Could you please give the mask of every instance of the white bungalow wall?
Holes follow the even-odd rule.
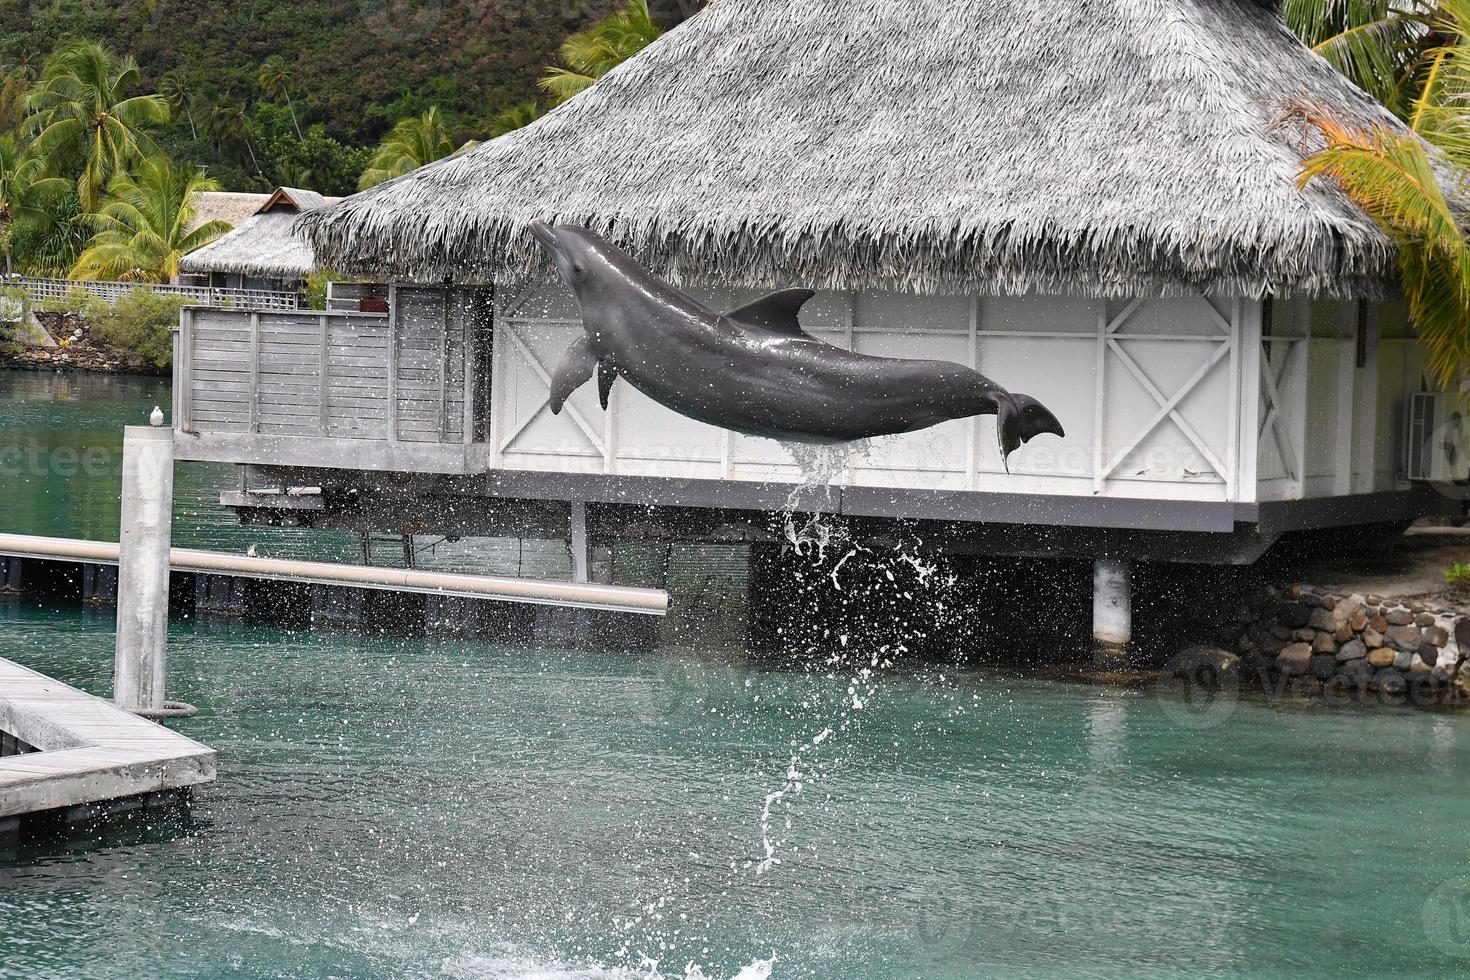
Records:
[[[1422,351],[1409,330],[1401,304],[1367,304],[1363,309],[1362,361],[1359,365],[1359,303],[1352,301],[1275,300],[1268,337],[1264,337],[1258,412],[1258,500],[1319,497],[1388,490],[1397,487],[1405,395],[1424,389]]]
[[[1068,431],[1065,439],[1039,438],[1012,457],[1009,475],[1001,468],[992,418],[957,421],[909,435],[879,440],[851,462],[851,483],[899,487],[1202,500],[1252,500],[1263,497],[1357,491],[1393,478],[1390,422],[1362,408],[1358,383],[1345,391],[1339,374],[1355,358],[1355,304],[1329,308],[1277,300],[1271,340],[1260,341],[1262,305],[1251,301],[1198,297],[1119,301],[1040,297],[989,298],[830,293],[815,298],[802,312],[807,330],[834,344],[877,355],[942,358],[972,365],[1011,390],[1033,394],[1054,410]],[[498,468],[698,478],[795,481],[799,472],[783,446],[690,421],[652,402],[624,382],[615,386],[609,413],[601,411],[593,384],[576,392],[559,418],[547,409],[548,378],[580,327],[573,300],[561,284],[546,284],[505,302],[497,309],[490,460]],[[1381,384],[1393,389],[1404,352],[1386,340],[1372,347]],[[732,308],[756,294],[706,289],[695,294],[715,307]],[[1272,367],[1282,410],[1260,431],[1268,412],[1262,364]],[[1344,476],[1335,462],[1345,439],[1354,460]],[[1284,468],[1278,443],[1287,445],[1295,471]],[[1343,410],[1352,421],[1344,435],[1334,421]],[[1397,389],[1374,400],[1398,400]]]
[[[1376,314],[1377,331],[1369,336],[1373,338],[1370,380],[1376,377],[1376,430],[1365,430],[1363,458],[1359,465],[1365,481],[1372,480],[1369,489],[1383,489],[1398,486],[1402,469],[1401,451],[1405,419],[1406,397],[1408,393],[1436,390],[1425,378],[1426,353],[1413,334],[1402,304],[1385,304]],[[1370,407],[1365,394],[1363,408]]]

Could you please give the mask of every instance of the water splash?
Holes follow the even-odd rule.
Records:
[[[819,564],[825,560],[827,549],[834,544],[834,525],[823,518],[820,508],[835,510],[833,488],[846,484],[851,479],[851,469],[857,461],[867,459],[877,444],[877,440],[862,440],[848,443],[816,444],[785,441],[779,442],[792,458],[800,473],[800,482],[791,489],[781,513],[784,539],[799,555],[815,557]],[[803,509],[804,500],[809,511],[799,520],[796,514]],[[821,500],[814,498],[817,491],[821,492]]]
[[[850,761],[843,736],[855,735],[880,698],[879,679],[909,652],[907,627],[891,616],[839,633],[791,637],[785,653],[807,674],[808,694],[788,707],[799,726],[786,753],[781,777],[758,797],[759,844],[749,855],[729,854],[720,888],[722,893],[754,878],[773,876],[799,849],[790,839],[799,832],[797,800]],[[834,489],[850,479],[852,464],[872,452],[873,442],[832,446],[785,444],[802,475],[779,514],[783,550],[796,559],[786,601],[812,601],[817,589],[837,595],[844,606],[882,608],[884,604],[921,602],[926,594],[946,584],[938,566],[922,557],[921,542],[911,537],[883,541],[859,540],[836,510]],[[547,980],[667,979],[659,963],[679,949],[697,949],[707,938],[684,909],[689,881],[670,878],[645,890],[642,898],[610,921],[622,941],[608,966],[598,965],[599,972],[546,973]],[[767,980],[775,958],[750,962],[732,980]],[[692,960],[680,975],[686,980],[709,980]]]
[[[783,443],[801,472],[802,482],[791,490],[780,515],[785,550],[805,561],[806,569],[794,572],[797,595],[829,583],[837,601],[843,608],[898,602],[944,609],[943,591],[956,582],[956,576],[940,574],[940,565],[921,556],[922,541],[911,537],[883,543],[859,540],[840,516],[833,516],[833,488],[850,479],[852,464],[873,452],[875,440],[859,444],[821,445]],[[759,819],[762,858],[745,861],[743,868],[765,876],[781,865],[785,835],[772,831],[779,819],[788,833],[794,826],[790,808],[806,786],[824,777],[841,759],[821,756],[824,745],[830,750],[835,736],[852,731],[877,698],[879,678],[909,651],[906,635],[899,635],[886,642],[880,632],[869,630],[855,638],[851,632],[840,632],[832,649],[830,629],[805,638],[796,638],[786,653],[799,659],[814,686],[846,674],[846,690],[835,705],[824,706],[819,696],[806,699],[817,732],[790,754],[782,784],[765,793]],[[850,563],[863,565],[863,573],[850,588],[843,576]],[[824,495],[817,505],[829,513],[811,506],[816,490]]]

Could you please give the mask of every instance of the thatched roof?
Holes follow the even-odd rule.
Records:
[[[195,194],[191,202],[194,208],[194,215],[187,229],[190,233],[210,221],[221,220],[236,228],[254,215],[269,198],[270,194],[234,192],[201,192]]]
[[[421,281],[484,281],[502,267],[526,272],[543,262],[525,228],[534,217],[589,225],[681,280],[717,279],[752,287],[794,283],[827,288],[885,286],[924,291],[1076,291],[1096,295],[1191,290],[1257,295],[1269,291],[1375,296],[1391,276],[1392,245],[1364,212],[1326,182],[1296,186],[1306,139],[1300,129],[1271,125],[1285,103],[1307,98],[1353,124],[1397,126],[1389,114],[1296,40],[1266,0],[1094,0],[1090,2],[938,0],[912,5],[883,0],[719,0],[574,100],[523,129],[354,196],[301,222],[325,263],[344,271]]]
[[[262,199],[253,213],[234,229],[207,245],[183,257],[179,263],[180,272],[193,274],[217,272],[283,279],[300,279],[309,276],[317,267],[312,248],[308,242],[293,234],[293,226],[301,213],[319,209],[341,199],[325,197],[314,191],[282,187]]]

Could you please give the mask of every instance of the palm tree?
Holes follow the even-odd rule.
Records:
[[[400,120],[374,153],[359,180],[359,190],[364,190],[407,173],[412,170],[450,155],[455,149],[437,107],[431,107],[421,116]]]
[[[1411,75],[1410,67],[1419,61],[1416,50],[1426,39],[1422,18],[1436,5],[1430,0],[1285,0],[1282,11],[1289,25],[1304,42],[1360,87],[1393,109],[1401,100],[1401,90]]]
[[[192,112],[192,108],[195,98],[195,87],[192,75],[181,69],[172,69],[164,74],[160,80],[159,95],[165,99],[174,111],[183,110],[190,124],[192,140],[198,141],[198,132]]]
[[[522,128],[541,116],[544,111],[539,103],[534,100],[528,100],[505,108],[491,117],[487,123],[486,138],[493,139],[515,130]]]
[[[660,36],[662,31],[654,22],[646,0],[631,0],[626,7],[600,20],[586,30],[568,37],[560,47],[560,57],[568,67],[549,67],[538,84],[549,93],[555,104],[563,103],[588,88],[614,68],[638,53]]]
[[[0,135],[0,250],[3,254],[4,272],[8,278],[14,271],[13,238],[16,227],[42,227],[50,218],[44,206],[68,192],[70,185],[65,179],[44,176],[44,161],[18,142],[13,134]]]
[[[252,130],[248,116],[242,107],[217,107],[212,108],[208,125],[217,145],[221,150],[232,144],[242,144],[247,150],[253,167],[257,175],[262,174],[253,149]]]
[[[27,101],[36,118],[35,152],[54,161],[75,161],[80,163],[77,191],[84,208],[92,210],[115,175],[123,173],[146,153],[158,152],[146,130],[169,120],[168,102],[156,94],[129,96],[128,92],[140,84],[140,73],[132,57],[120,59],[103,45],[79,39],[64,42],[48,59],[40,79]]]
[[[1470,14],[1464,0],[1285,0],[1282,11],[1293,31],[1337,69],[1377,99],[1417,131],[1424,111],[1444,102],[1441,90],[1448,56],[1462,40],[1460,26]]]
[[[1428,370],[1442,387],[1453,390],[1470,363],[1470,247],[1462,221],[1463,200],[1457,207],[1441,182],[1441,174],[1470,167],[1470,0],[1443,0],[1435,5],[1405,3],[1395,5],[1380,4],[1386,24],[1413,5],[1419,33],[1410,32],[1410,49],[1395,42],[1386,45],[1386,64],[1401,64],[1391,95],[1401,100],[1396,110],[1412,132],[1402,135],[1382,128],[1356,129],[1343,124],[1320,107],[1302,103],[1287,113],[1321,134],[1326,147],[1304,162],[1302,184],[1318,178],[1333,181],[1371,215],[1396,244],[1401,284],[1412,321],[1429,354]]]
[[[273,98],[284,97],[300,142],[304,140],[289,93],[289,87],[293,76],[291,68],[280,55],[273,55],[260,65],[257,80],[260,87],[265,94]]]
[[[194,215],[193,201],[198,193],[220,189],[218,184],[193,167],[181,170],[164,156],[145,160],[133,173],[115,178],[100,211],[90,217],[96,233],[71,271],[72,278],[101,278],[167,283],[177,272],[180,257],[205,245],[231,228],[225,221],[211,221],[189,231]]]

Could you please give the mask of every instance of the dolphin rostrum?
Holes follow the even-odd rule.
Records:
[[[806,289],[784,289],[722,315],[652,275],[621,250],[586,229],[535,221],[530,229],[577,296],[585,332],[572,343],[552,378],[550,408],[558,414],[568,396],[596,373],[603,409],[619,376],[657,402],[689,418],[746,434],[807,443],[836,443],[914,431],[954,419],[995,413],[1002,462],[1022,443],[1042,433],[1064,434],[1055,416],[1032,397],[1011,393],[970,368],[946,361],[878,357],[847,351],[806,334],[798,323],[798,311],[815,293]]]

